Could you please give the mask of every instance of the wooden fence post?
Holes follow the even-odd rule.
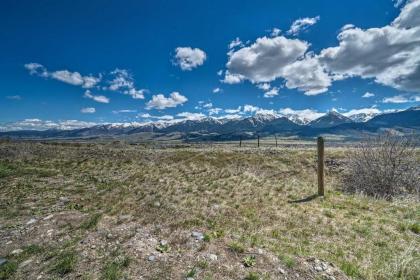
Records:
[[[275,140],[276,146],[275,145],[276,149],[278,145],[277,141],[277,137],[278,136],[274,135],[275,136]]]
[[[318,176],[318,195],[320,196],[324,196],[324,141],[323,137],[318,137],[317,139],[317,143],[318,163],[317,174]]]
[[[242,145],[242,136],[240,136],[240,140],[239,147],[243,146]]]
[[[260,139],[258,134],[257,136],[257,147],[261,146],[260,145]]]

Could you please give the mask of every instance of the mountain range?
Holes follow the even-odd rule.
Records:
[[[403,111],[380,114],[359,114],[347,117],[333,110],[311,122],[293,115],[280,115],[271,113],[259,114],[245,118],[223,119],[208,117],[196,120],[192,120],[140,123],[104,124],[85,128],[69,130],[61,130],[53,129],[41,131],[27,130],[0,132],[0,137],[25,138],[87,138],[110,137],[139,136],[147,134],[151,137],[165,137],[193,140],[233,140],[241,138],[252,138],[271,135],[311,137],[326,134],[340,135],[350,137],[356,137],[368,133],[376,133],[391,129],[396,132],[403,133],[420,133],[420,105]]]

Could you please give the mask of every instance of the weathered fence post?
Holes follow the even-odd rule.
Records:
[[[258,134],[257,136],[257,147],[261,146],[260,145],[260,138]]]
[[[274,134],[275,138],[275,144],[276,142],[275,147],[277,148],[278,145],[277,140],[277,136],[275,135]]]
[[[240,147],[242,146],[242,136],[240,136],[239,148]]]
[[[317,173],[318,175],[318,195],[320,196],[324,196],[324,141],[323,137],[318,137],[317,142],[318,163]]]

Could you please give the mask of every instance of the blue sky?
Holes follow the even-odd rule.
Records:
[[[419,1],[366,0],[360,1],[125,1],[107,1],[53,0],[31,1],[2,0],[0,4],[0,123],[17,123],[24,120],[55,123],[73,120],[74,126],[98,123],[144,121],[166,119],[193,118],[210,115],[215,117],[242,116],[258,112],[290,112],[314,117],[333,108],[343,113],[360,110],[380,112],[392,109],[401,109],[420,104],[420,23],[417,19],[420,9]]]

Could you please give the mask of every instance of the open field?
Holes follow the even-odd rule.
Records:
[[[316,149],[308,142],[300,144],[291,140],[277,148],[272,145],[258,149],[249,142],[243,148],[225,144],[159,147],[118,143],[54,143],[0,142],[0,255],[9,261],[0,267],[0,279],[184,279],[188,277],[197,279],[420,279],[420,204],[414,200],[387,201],[340,193],[341,174],[345,171],[345,159],[349,147],[326,147],[326,198],[312,197],[316,192]]]

